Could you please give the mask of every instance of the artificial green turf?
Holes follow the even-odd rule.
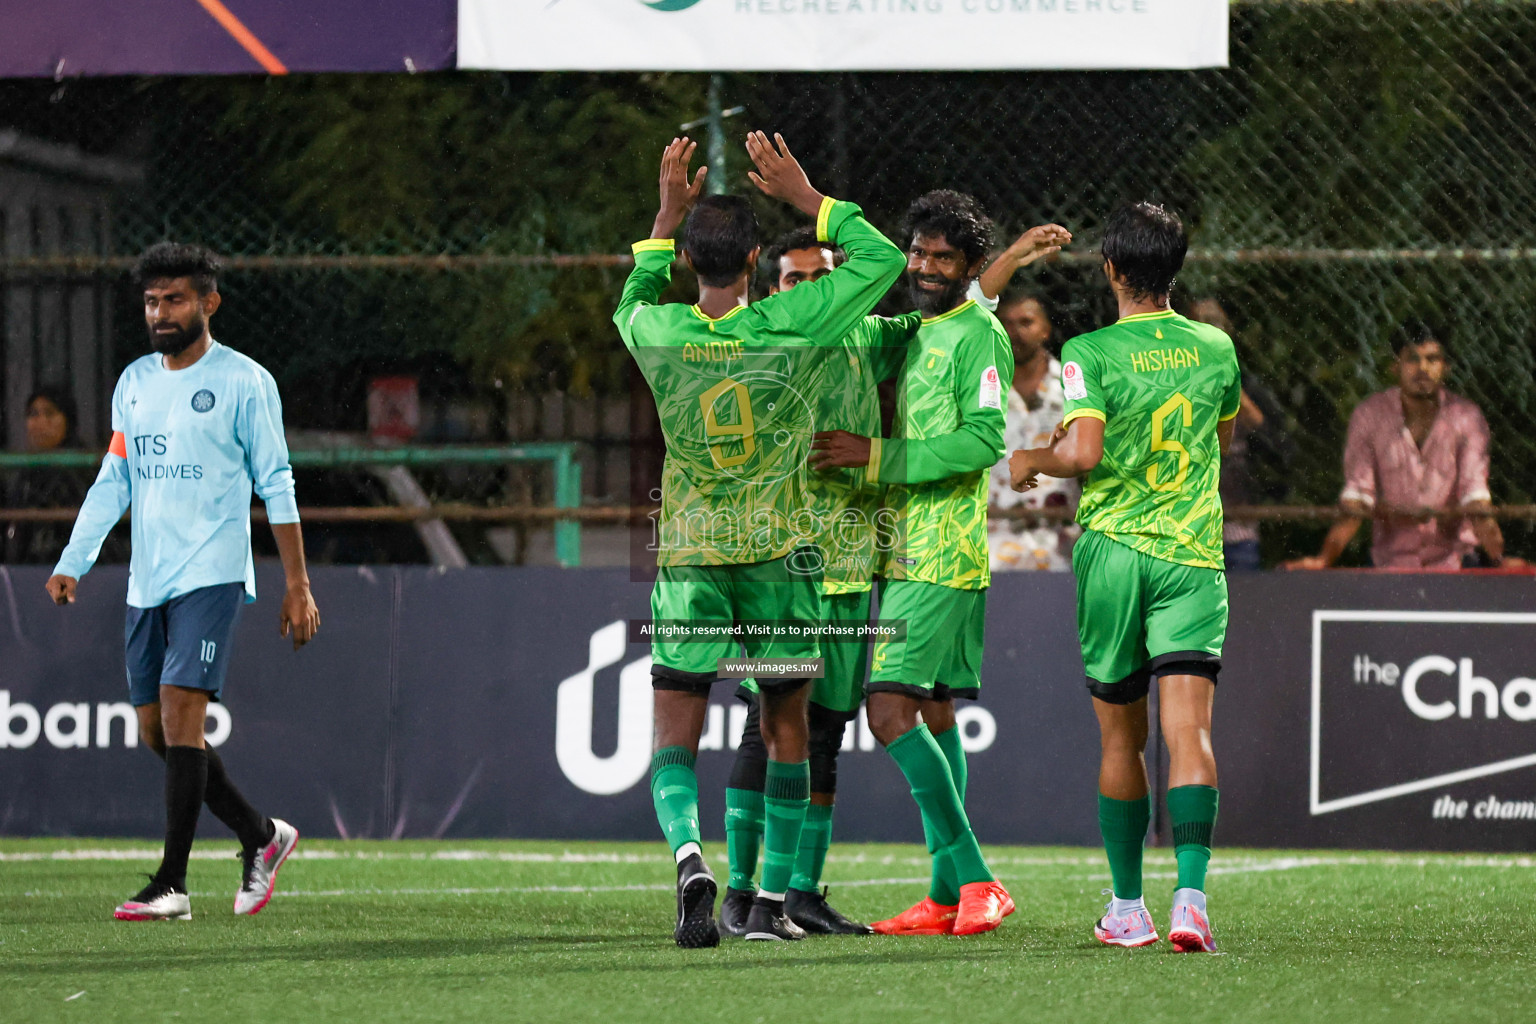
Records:
[[[255,919],[230,913],[239,868],[230,845],[204,843],[190,870],[194,920],[145,924],[114,922],[111,908],[136,891],[158,855],[151,843],[123,840],[0,840],[0,1020],[365,1021],[722,1022],[1034,1022],[1281,1021],[1508,1022],[1536,1017],[1531,900],[1536,860],[1511,857],[1216,851],[1210,906],[1223,956],[1172,955],[1167,944],[1131,951],[1099,947],[1090,934],[1109,877],[1100,850],[989,847],[993,866],[1020,907],[995,933],[967,938],[817,938],[787,945],[725,941],[718,950],[680,951],[671,943],[673,869],[662,844],[491,842],[310,842],[282,870],[278,897]],[[836,907],[870,920],[898,911],[924,895],[928,862],[916,847],[838,844],[826,869]],[[1148,857],[1148,904],[1165,928],[1173,858],[1154,850]],[[70,851],[140,850],[142,860],[83,859]],[[723,848],[706,851],[721,871]]]

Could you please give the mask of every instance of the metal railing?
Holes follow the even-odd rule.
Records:
[[[429,503],[416,506],[357,506],[300,508],[301,519],[316,522],[349,522],[418,523],[440,520],[495,522],[553,522],[556,561],[564,567],[577,567],[581,561],[581,522],[628,519],[628,510],[617,516],[612,509],[581,509],[581,467],[578,442],[532,442],[520,444],[380,447],[342,446],[291,449],[290,464],[297,469],[336,469],[396,467],[425,468],[452,464],[493,465],[523,462],[548,462],[552,468],[554,504],[549,507],[505,507]],[[95,468],[103,457],[99,451],[55,450],[44,452],[0,452],[0,471]],[[0,509],[0,522],[53,522],[73,520],[79,508]],[[265,510],[256,507],[251,515],[255,521],[265,521]]]

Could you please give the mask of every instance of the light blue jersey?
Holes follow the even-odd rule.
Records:
[[[214,341],[206,355],[182,371],[167,370],[158,352],[136,360],[121,374],[113,395],[113,441],[97,479],[88,494],[54,573],[79,578],[91,569],[106,536],[131,504],[131,554],[127,604],[150,609],[202,587],[243,582],[248,602],[256,599],[249,513],[253,491],[265,501],[271,524],[296,523],[299,519],[278,394],[274,378],[255,361]]]

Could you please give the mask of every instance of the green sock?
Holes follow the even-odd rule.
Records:
[[[809,803],[809,761],[786,763],[768,760],[766,785],[764,795],[765,825],[761,892],[783,895],[789,886]]]
[[[947,761],[926,725],[920,724],[889,744],[887,749],[909,782],[914,798],[928,823],[932,826],[932,842],[935,850],[948,855],[953,864],[956,880],[960,885],[995,880],[982,855],[956,791]]]
[[[831,840],[833,807],[814,804],[808,806],[790,884],[792,888],[806,892],[817,892],[820,888],[822,874]]]
[[[932,869],[929,898],[942,906],[953,906],[959,903],[959,883],[955,867],[946,853],[939,851],[932,856]],[[959,728],[952,728],[933,737],[949,766],[955,789],[963,806],[968,784],[968,766],[961,742]],[[925,837],[929,840],[930,850],[934,850],[933,835],[925,822]]]
[[[651,791],[658,821],[674,854],[687,842],[700,843],[700,830],[698,808],[698,786],[694,768],[695,757],[684,747],[675,746],[660,749],[653,755],[651,775]]]
[[[765,826],[765,809],[763,792],[728,787],[725,792],[726,801],[725,828],[729,866],[729,887],[739,890],[755,891],[754,879]]]
[[[1151,816],[1151,794],[1136,800],[1118,800],[1099,794],[1098,799],[1098,815],[1100,828],[1113,880],[1113,892],[1117,898],[1130,900],[1143,896],[1142,875],[1144,842]]]
[[[922,814],[925,842],[931,855],[932,864],[929,897],[933,902],[943,906],[955,906],[959,903],[958,883],[954,866],[943,849],[937,834],[937,830],[926,814]]]
[[[950,769],[955,789],[963,804],[966,796],[968,784],[968,763],[963,749],[959,727],[955,727],[934,736],[934,740],[943,754]]]
[[[1177,888],[1189,888],[1204,891],[1206,873],[1211,853],[1210,844],[1218,807],[1218,789],[1198,784],[1171,788],[1167,791],[1167,804],[1171,822],[1178,869]]]

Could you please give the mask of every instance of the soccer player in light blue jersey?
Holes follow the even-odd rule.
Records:
[[[219,756],[204,744],[207,702],[220,699],[240,606],[256,599],[249,510],[253,492],[264,500],[288,583],[280,614],[280,633],[292,636],[295,650],[312,639],[321,623],[307,577],[293,481],[275,381],[261,365],[213,340],[207,324],[220,305],[217,257],[202,247],[166,242],[147,249],[135,265],[153,352],[127,366],[112,395],[112,443],[77,518],[70,541],[46,586],[58,605],[73,603],[78,580],[91,568],[109,531],[132,506],[130,574],[127,593],[126,648],[129,690],[145,744],[165,760],[167,821],[163,861],[148,885],[114,912],[122,920],[189,919],[186,868],[202,803],[240,837],[244,870],[234,906],[235,914],[256,914],[271,898],[278,869],[296,845],[299,832],[288,823],[260,815],[229,780]]]

